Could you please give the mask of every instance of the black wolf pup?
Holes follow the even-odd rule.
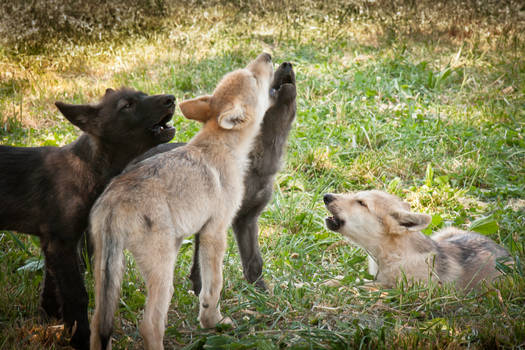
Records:
[[[264,291],[266,286],[262,278],[263,261],[260,252],[258,240],[258,218],[270,200],[273,190],[273,184],[276,173],[279,171],[288,135],[296,114],[296,96],[295,75],[290,62],[283,62],[275,72],[271,87],[276,93],[276,102],[265,114],[260,132],[255,141],[249,157],[250,165],[245,174],[244,179],[245,190],[241,206],[236,215],[232,225],[238,245],[243,266],[244,277]],[[190,276],[195,294],[199,295],[201,288],[201,281],[198,255],[199,245],[199,235],[196,236],[194,260]],[[172,143],[157,146],[138,158],[133,163],[183,145],[183,143]]]
[[[89,349],[88,298],[83,281],[77,248],[80,238],[87,228],[89,213],[94,202],[111,179],[122,171],[129,161],[151,148],[172,139],[175,132],[174,127],[165,125],[172,117],[175,106],[175,98],[171,95],[160,95],[150,96],[131,89],[124,88],[116,91],[108,89],[98,105],[73,105],[56,102],[56,106],[66,118],[84,132],[76,141],[63,147],[20,147],[0,146],[0,197],[2,201],[0,208],[0,230],[13,230],[38,236],[45,256],[45,278],[41,296],[41,310],[49,317],[63,318],[67,328],[74,330],[70,345],[80,349]]]

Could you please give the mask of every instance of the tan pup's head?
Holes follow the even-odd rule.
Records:
[[[243,69],[236,70],[224,76],[215,89],[212,95],[207,95],[184,101],[178,105],[186,118],[200,121],[204,123],[211,121],[216,122],[219,128],[230,130],[242,129],[253,123],[260,123],[266,111],[270,106],[270,84],[273,78],[273,66],[270,54],[263,53]]]
[[[388,236],[393,237],[415,231],[419,231],[427,227],[431,219],[429,215],[410,212],[410,205],[395,196],[381,191],[373,190],[359,192],[352,194],[326,194],[323,199],[327,209],[334,215],[325,219],[326,225],[329,229],[340,233],[366,249],[381,245]]]

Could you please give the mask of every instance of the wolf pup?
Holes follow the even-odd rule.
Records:
[[[376,274],[376,283],[386,287],[393,287],[403,274],[410,280],[428,282],[429,278],[441,283],[453,283],[459,289],[470,290],[483,280],[491,281],[501,274],[496,268],[496,260],[510,257],[508,251],[485,236],[451,227],[440,230],[429,238],[420,231],[427,227],[431,220],[429,215],[410,212],[410,205],[395,196],[384,192],[374,190],[360,192],[353,194],[327,194],[323,197],[327,209],[334,215],[326,219],[326,224],[329,229],[338,232],[366,250],[370,257],[376,264],[369,265],[371,274]]]
[[[93,207],[90,219],[90,230],[94,244],[95,312],[92,320],[91,349],[111,349],[110,337],[112,330],[114,313],[117,307],[124,270],[123,250],[127,249],[132,253],[145,281],[148,293],[144,315],[140,328],[146,349],[163,349],[163,338],[169,304],[173,291],[173,270],[177,254],[184,237],[199,232],[201,246],[199,252],[203,288],[199,296],[199,320],[202,327],[208,328],[231,320],[222,318],[218,303],[222,285],[222,263],[226,245],[226,232],[242,200],[244,171],[248,165],[248,155],[270,101],[269,92],[274,68],[269,54],[261,54],[245,68],[229,73],[220,81],[213,94],[185,101],[179,105],[185,118],[201,121],[203,126],[187,145],[156,155],[134,165],[112,181]]]
[[[296,97],[295,76],[291,63],[283,62],[275,72],[270,90],[275,92],[275,104],[266,111],[260,131],[249,155],[249,166],[244,177],[244,185],[245,191],[241,206],[234,219],[232,225],[240,252],[245,278],[251,283],[264,290],[266,286],[261,277],[263,264],[258,243],[258,229],[257,222],[260,215],[271,198],[275,174],[279,171],[288,135],[296,114]],[[199,268],[199,235],[196,233],[194,260],[190,276],[195,294],[199,295],[201,288],[201,280]],[[131,163],[135,163],[152,156],[185,145],[181,143],[170,143],[160,145],[150,150]]]
[[[17,231],[39,236],[45,259],[45,277],[41,298],[41,310],[51,317],[62,318],[69,329],[76,328],[70,343],[76,348],[85,349],[89,347],[89,328],[87,312],[88,298],[84,285],[77,253],[77,245],[81,236],[86,230],[91,206],[112,177],[120,173],[129,161],[152,147],[172,139],[174,135],[174,128],[166,125],[174,113],[175,99],[172,95],[148,96],[144,93],[128,89],[115,90],[108,89],[101,102],[96,105],[73,105],[57,102],[56,106],[68,120],[85,132],[75,141],[63,147],[36,147],[32,148],[0,146],[0,195],[2,202],[0,209],[0,229]]]

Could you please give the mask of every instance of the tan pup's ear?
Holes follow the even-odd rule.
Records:
[[[408,202],[402,201],[401,200],[401,205],[408,211],[410,211],[410,204]]]
[[[202,96],[179,103],[179,107],[186,118],[196,120],[202,122],[206,122],[210,118],[211,114],[211,105],[212,95],[205,95],[207,96]]]
[[[238,105],[234,105],[233,108],[224,111],[219,115],[218,119],[218,123],[221,128],[226,129],[239,129],[246,120],[246,114],[242,107]]]
[[[390,214],[395,220],[399,226],[401,226],[407,230],[412,231],[419,231],[427,227],[431,221],[431,216],[425,214],[413,213],[409,211],[404,210],[400,210]]]

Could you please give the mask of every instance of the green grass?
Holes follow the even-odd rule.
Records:
[[[246,349],[445,348],[525,348],[525,285],[522,266],[525,259],[525,33],[523,21],[510,16],[507,20],[466,7],[465,14],[445,8],[437,12],[426,2],[416,11],[405,2],[401,8],[367,8],[361,13],[347,3],[304,2],[300,4],[262,1],[252,8],[243,2],[218,2],[205,5],[190,4],[164,19],[157,30],[99,41],[91,39],[60,40],[34,51],[0,45],[0,143],[20,146],[63,145],[75,139],[80,132],[59,115],[53,104],[56,99],[73,103],[95,102],[107,87],[131,86],[149,93],[172,93],[180,100],[211,92],[222,75],[245,64],[263,50],[271,52],[275,62],[292,61],[298,78],[297,117],[289,141],[285,165],[276,179],[274,197],[260,218],[260,242],[265,264],[264,275],[271,292],[262,294],[244,281],[234,238],[229,237],[221,302],[223,313],[235,319],[235,328],[209,331],[198,328],[198,299],[190,293],[189,272],[193,249],[190,241],[182,247],[175,272],[175,287],[165,339],[166,348]],[[393,289],[371,290],[362,285],[368,277],[365,252],[341,242],[341,238],[324,227],[323,193],[383,189],[407,199],[414,211],[432,214],[434,230],[451,224],[485,233],[511,251],[516,266],[499,282],[476,294],[462,295],[448,288],[401,285]],[[0,348],[62,348],[65,337],[38,318],[38,292],[42,274],[38,244],[30,236],[0,232]],[[116,349],[143,348],[137,328],[145,301],[144,285],[130,257],[114,333]],[[200,127],[177,114],[174,121],[177,131],[175,141],[188,141]],[[86,277],[93,312],[93,279],[88,270]],[[325,286],[323,282],[338,280],[337,286]],[[426,22],[421,22],[420,11],[427,13]],[[457,27],[458,17],[465,26]]]

